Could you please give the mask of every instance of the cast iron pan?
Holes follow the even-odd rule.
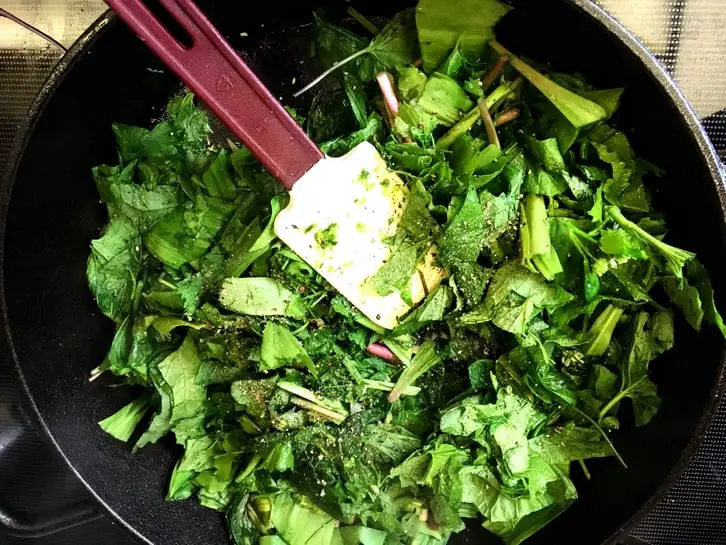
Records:
[[[87,373],[103,359],[112,337],[112,323],[100,314],[86,286],[85,269],[90,243],[106,220],[90,174],[91,166],[117,161],[111,122],[149,125],[179,84],[126,27],[105,15],[74,47],[48,82],[22,130],[3,189],[4,244],[2,248],[4,349],[16,364],[37,422],[80,478],[107,509],[145,541],[159,545],[214,545],[228,542],[223,517],[192,502],[166,503],[164,497],[170,472],[180,453],[169,440],[132,455],[128,446],[103,433],[96,424],[132,398],[134,391],[86,381]],[[695,250],[712,273],[717,294],[726,295],[726,258],[724,189],[715,154],[683,97],[656,62],[625,30],[586,0],[551,0],[527,3],[505,18],[498,31],[499,39],[513,50],[553,64],[558,70],[582,72],[598,87],[627,86],[618,124],[629,133],[636,150],[668,172],[654,187],[657,209],[667,212],[673,243]],[[615,441],[631,468],[625,471],[613,459],[590,464],[591,482],[577,482],[582,497],[569,511],[529,542],[588,545],[627,542],[623,536],[652,502],[657,501],[692,454],[712,414],[724,377],[724,344],[715,328],[707,327],[698,336],[682,323],[678,324],[676,348],[655,364],[655,377],[665,401],[659,416],[643,430],[623,429]],[[321,3],[300,1],[283,8],[275,2],[200,2],[212,20],[245,55],[273,92],[287,100],[292,92],[291,80],[305,81],[318,69],[307,56],[311,10]],[[370,15],[390,15],[408,2],[368,0],[360,6]],[[481,528],[473,528],[454,541],[471,540],[484,545],[497,542]]]

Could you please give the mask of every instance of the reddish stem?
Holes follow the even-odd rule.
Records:
[[[501,149],[501,145],[497,133],[486,103],[486,98],[484,97],[478,101],[478,105],[482,119],[484,123],[488,139],[490,144],[495,146],[499,149]]]
[[[381,344],[376,343],[372,343],[367,347],[367,351],[372,355],[380,358],[390,362],[396,362],[398,361],[396,357],[390,349],[385,346]]]
[[[399,108],[399,102],[393,87],[392,76],[386,72],[382,72],[377,75],[377,80],[381,90],[386,107],[391,115],[392,119],[398,116]]]
[[[504,55],[499,58],[494,66],[482,81],[482,88],[485,93],[501,73],[504,67],[508,61],[508,57]]]
[[[513,108],[506,111],[497,116],[494,121],[494,126],[498,127],[515,120],[519,117],[521,112],[518,108]]]

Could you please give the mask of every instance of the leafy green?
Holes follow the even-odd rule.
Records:
[[[370,53],[386,68],[393,68],[410,64],[414,61],[418,52],[416,41],[417,32],[414,17],[414,10],[410,9],[398,12],[372,41],[369,47]]]
[[[498,396],[496,404],[480,405],[472,403],[467,403],[451,409],[442,415],[441,422],[441,429],[446,433],[459,436],[470,436],[480,443],[485,445],[489,442],[485,435],[491,434],[499,448],[505,453],[527,443],[527,437],[529,432],[541,424],[545,420],[545,416],[526,400],[508,391],[501,391]],[[514,455],[509,461],[510,469],[523,461]],[[501,426],[503,431],[496,433]],[[511,454],[518,455],[517,451]]]
[[[184,314],[188,316],[194,315],[200,303],[202,292],[202,277],[198,275],[184,279],[178,283],[177,290],[181,298],[184,311]]]
[[[416,380],[433,367],[442,362],[437,352],[434,344],[430,342],[426,342],[420,348],[418,352],[407,367],[402,372],[388,397],[389,401],[393,402],[397,401],[405,389],[413,385]]]
[[[427,81],[422,92],[416,100],[416,104],[426,112],[436,117],[441,124],[448,127],[453,125],[461,118],[463,113],[468,111],[473,107],[473,103],[465,92],[456,81],[440,73],[434,73]]]
[[[593,323],[589,332],[590,340],[585,354],[588,356],[603,356],[606,352],[615,329],[623,313],[623,309],[619,308],[614,305],[608,305]]]
[[[559,85],[537,71],[517,57],[513,55],[498,42],[493,41],[489,44],[501,55],[506,55],[513,67],[532,83],[567,119],[574,127],[581,128],[593,124],[606,118],[608,112],[597,103],[582,97]]]
[[[140,246],[141,240],[138,232],[129,221],[122,218],[116,218],[109,223],[100,239],[93,241],[91,245],[91,254],[87,267],[87,277],[90,289],[103,313],[118,323],[130,312],[141,258]]]
[[[648,259],[648,255],[643,249],[639,240],[629,232],[621,229],[615,230],[610,229],[603,231],[601,238],[600,245],[603,252],[609,255],[637,259]]]
[[[103,200],[109,207],[110,214],[123,216],[132,222],[140,231],[144,231],[175,210],[178,204],[177,190],[171,186],[159,186],[148,188],[134,182],[134,176],[137,165],[135,161],[124,168],[103,166],[95,168],[93,172],[98,190]]]
[[[726,337],[726,327],[722,318],[715,305],[714,298],[714,291],[707,271],[697,259],[694,259],[687,264],[687,276],[679,282],[677,278],[667,277],[663,279],[663,285],[673,304],[678,307],[688,323],[699,332],[703,320],[718,327],[722,334]]]
[[[520,238],[522,249],[522,255],[525,261],[529,261],[547,280],[552,281],[558,274],[563,272],[563,268],[556,251],[551,244],[549,223],[543,197],[535,194],[527,194],[524,199],[521,211]]]
[[[252,416],[258,418],[263,418],[268,416],[269,410],[268,406],[273,394],[276,390],[276,381],[273,379],[251,379],[235,381],[231,384],[230,391],[234,401],[244,408],[247,413]]]
[[[247,236],[247,229],[241,234],[240,238],[231,246],[224,270],[225,276],[232,277],[238,276],[245,272],[253,263],[269,251],[276,238],[274,231],[274,223],[277,216],[284,207],[285,201],[285,197],[278,196],[272,199],[270,206],[270,216],[267,224],[254,241]]]
[[[397,13],[368,45],[365,40],[347,30],[324,21],[319,15],[315,14],[317,34],[316,43],[316,51],[327,70],[296,94],[299,95],[313,87],[333,72],[353,62],[358,75],[363,82],[371,82],[382,68],[391,69],[413,63],[418,52],[417,35],[413,10],[408,9]]]
[[[295,336],[286,328],[282,325],[271,322],[266,325],[262,338],[261,353],[259,367],[261,371],[267,371],[276,369],[283,366],[291,365],[296,366],[300,365],[307,368],[312,374],[316,374],[316,369],[314,363]]]
[[[220,305],[228,310],[244,315],[267,316],[287,316],[301,320],[305,318],[305,307],[299,294],[292,292],[279,282],[270,278],[229,278],[224,281],[220,293]]]
[[[233,206],[217,198],[207,197],[200,194],[186,207],[178,208],[176,212],[160,221],[149,231],[144,236],[144,242],[146,247],[158,260],[171,267],[178,269],[183,265],[202,257],[207,251],[226,221],[233,211]]]
[[[295,499],[289,492],[283,492],[275,497],[272,504],[271,521],[285,543],[292,545],[303,545],[314,543],[326,544],[343,539],[339,536],[340,531],[336,520],[315,506],[311,501],[304,497]]]
[[[208,168],[202,175],[202,180],[209,195],[227,200],[234,200],[237,195],[237,191],[234,180],[232,177],[227,150],[221,150],[210,164]]]
[[[652,235],[635,223],[627,219],[617,207],[612,206],[607,209],[609,215],[624,229],[645,245],[649,251],[649,256],[658,268],[666,273],[674,276],[680,280],[683,276],[683,270],[686,264],[695,258],[695,254],[672,246],[663,242]]]
[[[454,273],[457,286],[461,290],[468,305],[472,306],[478,303],[482,298],[486,284],[489,278],[489,273],[476,262],[481,251],[486,230],[484,223],[484,214],[475,189],[473,185],[469,185],[465,198],[443,235],[440,245],[440,261]]]
[[[663,311],[650,315],[646,312],[640,312],[634,317],[631,335],[630,347],[626,356],[621,363],[622,370],[620,391],[605,405],[600,414],[601,418],[605,417],[623,398],[630,398],[635,415],[636,426],[646,425],[656,414],[660,406],[661,400],[657,393],[656,387],[649,377],[648,372],[651,361],[664,352],[672,348],[674,340],[673,323],[672,313]]]
[[[458,43],[464,55],[474,58],[482,56],[488,43],[494,36],[494,26],[511,8],[505,4],[497,1],[483,3],[476,0],[468,0],[451,10],[451,3],[440,0],[422,0],[417,7],[416,20],[424,65],[428,72],[435,70]]]
[[[591,144],[595,149],[600,160],[611,168],[612,177],[607,179],[602,187],[604,195],[609,202],[626,210],[638,213],[647,213],[651,211],[650,196],[642,180],[643,172],[625,135],[621,132],[605,126],[601,126],[593,132],[593,140]],[[592,169],[588,172],[594,173],[598,171]]]
[[[155,442],[173,429],[178,443],[184,445],[188,441],[205,434],[202,426],[207,398],[205,388],[197,384],[195,379],[200,367],[200,362],[194,341],[188,335],[179,348],[159,363],[153,375],[154,384],[161,398],[161,406],[152,420],[148,430],[143,434],[137,443],[136,448],[140,448],[149,443]]]
[[[594,430],[578,428],[571,424],[558,431],[553,430],[530,438],[530,434],[543,424],[547,417],[527,401],[508,390],[500,390],[495,404],[477,404],[474,400],[463,403],[442,415],[442,430],[458,436],[472,436],[479,443],[493,446],[495,450],[473,465],[464,467],[461,473],[463,502],[471,505],[485,517],[485,527],[499,535],[508,543],[519,543],[556,516],[577,496],[569,475],[569,466],[572,461],[611,455],[610,447]]]
[[[495,273],[483,304],[469,313],[462,316],[460,320],[465,324],[482,323],[490,320],[498,327],[506,331],[524,336],[531,321],[544,310],[554,311],[570,302],[574,297],[559,286],[547,283],[543,277],[528,270],[516,262],[510,262],[499,269]]]
[[[206,114],[195,105],[193,95],[188,94],[171,99],[167,107],[168,119],[159,123],[151,130],[116,123],[112,127],[115,135],[121,161],[125,165],[135,160],[147,163],[147,178],[156,178],[153,173],[156,167],[170,170],[176,174],[188,175],[201,172],[207,164],[207,140],[212,131]]]
[[[128,441],[141,420],[151,407],[151,395],[147,392],[125,406],[117,412],[109,417],[99,422],[99,426],[107,433],[117,439],[123,441]]]
[[[426,299],[422,304],[408,315],[394,331],[395,336],[413,333],[432,323],[443,319],[447,309],[449,308],[453,300],[453,296],[451,288],[440,284]]]
[[[431,246],[439,227],[429,211],[431,196],[420,182],[412,187],[394,239],[390,245],[391,249],[391,257],[379,270],[373,278],[373,286],[378,294],[385,295],[399,291],[406,301],[411,277]]]

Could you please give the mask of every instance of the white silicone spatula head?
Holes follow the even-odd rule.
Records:
[[[290,193],[290,204],[278,215],[275,225],[277,235],[343,295],[370,319],[384,328],[394,328],[410,308],[398,292],[383,296],[377,293],[373,285],[373,278],[384,263],[390,259],[391,251],[388,241],[395,235],[406,204],[408,190],[398,175],[388,169],[387,165],[373,145],[363,142],[342,158],[327,158],[317,164],[296,183]],[[427,257],[411,278],[410,295],[414,306],[439,284],[444,274],[430,251]]]

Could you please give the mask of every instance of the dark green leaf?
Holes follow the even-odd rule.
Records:
[[[352,55],[367,48],[369,44],[365,39],[341,27],[332,24],[321,18],[319,14],[315,11],[315,43],[317,56],[324,68],[331,68]],[[355,70],[359,78],[365,82],[374,80],[377,69],[372,58],[367,55],[363,55],[355,59]]]
[[[192,316],[196,311],[200,303],[202,291],[202,277],[198,275],[188,278],[179,282],[177,289],[182,301],[185,315]]]
[[[726,327],[721,316],[715,306],[713,290],[708,273],[698,260],[694,259],[687,266],[687,274],[686,278],[679,280],[673,277],[667,277],[662,280],[663,286],[673,303],[681,312],[690,326],[699,331],[704,317],[708,323],[716,325],[722,333],[726,336]]]
[[[601,410],[601,419],[624,398],[630,398],[633,404],[636,426],[642,426],[648,423],[656,414],[660,406],[661,401],[657,393],[657,388],[648,375],[648,369],[651,361],[664,352],[672,348],[674,338],[672,313],[660,311],[652,315],[645,312],[639,312],[633,320],[630,349],[621,363],[621,372],[622,376],[620,392]]]
[[[614,305],[608,305],[593,323],[588,334],[590,340],[585,353],[588,356],[601,356],[605,354],[610,343],[614,331],[623,313],[624,310]]]
[[[442,0],[421,0],[418,5],[416,19],[424,66],[427,71],[432,71],[438,67],[458,42],[462,52],[470,58],[480,58],[485,51],[487,42],[493,38],[495,24],[511,9],[507,5],[497,1],[488,2],[484,4],[475,0],[468,0],[458,5],[456,9],[451,9],[451,4]]]
[[[323,151],[328,154],[335,157],[343,155],[351,150],[360,143],[371,140],[379,131],[383,127],[383,122],[380,116],[372,112],[369,116],[365,127],[347,136],[342,136],[321,144],[320,146]]]
[[[270,278],[229,278],[224,281],[219,297],[220,305],[228,310],[241,314],[259,316],[287,316],[301,320],[305,318],[305,310],[303,302],[299,294],[292,292],[279,282]]]
[[[398,72],[397,86],[402,99],[408,101],[416,99],[422,94],[427,81],[426,75],[415,67],[408,66],[406,67],[402,67]]]
[[[151,396],[148,391],[121,409],[116,413],[105,419],[99,422],[99,426],[106,432],[115,438],[122,441],[128,441],[139,423],[151,407]]]
[[[388,397],[389,401],[393,403],[399,399],[405,389],[411,386],[425,373],[442,361],[433,342],[428,341],[422,344],[418,352],[400,375],[394,387]]]
[[[609,206],[608,211],[609,215],[624,229],[636,239],[640,241],[649,251],[649,255],[659,269],[679,279],[683,279],[683,270],[686,264],[695,258],[695,254],[672,246],[663,242],[649,233],[633,222],[627,219],[618,208],[614,206]]]
[[[371,54],[384,66],[389,69],[411,64],[417,57],[419,48],[418,49],[415,15],[415,10],[408,9],[399,12],[393,17],[373,40],[368,48]]]
[[[231,394],[234,399],[247,413],[256,418],[266,418],[268,414],[268,407],[273,394],[276,390],[276,379],[260,379],[258,380],[241,380],[233,382],[231,386]]]
[[[199,194],[189,208],[179,208],[175,213],[159,222],[149,231],[144,235],[144,243],[151,253],[158,259],[170,267],[177,268],[204,255],[210,247],[214,238],[222,228],[229,215],[234,211],[233,206],[218,199],[204,197]]]
[[[593,124],[604,119],[607,115],[606,110],[598,104],[580,96],[559,85],[513,55],[497,42],[489,42],[499,54],[507,54],[513,67],[532,83],[575,127],[580,128]]]
[[[221,150],[203,174],[202,177],[203,182],[210,196],[215,197],[222,198],[226,200],[234,200],[237,195],[237,191],[234,180],[233,180],[229,163],[228,154],[226,150]]]
[[[101,310],[110,318],[119,323],[131,312],[131,307],[141,255],[140,251],[141,239],[137,230],[127,219],[115,218],[106,227],[102,237],[92,242],[90,256],[87,267],[87,277],[90,288]]]
[[[490,320],[499,327],[507,331],[525,336],[527,327],[531,320],[540,313],[543,309],[554,310],[566,304],[573,299],[573,296],[556,285],[547,283],[543,277],[528,270],[515,262],[509,262],[496,271],[484,302],[482,306],[461,318],[463,323],[480,323]]]
[[[482,359],[471,364],[468,369],[471,386],[476,389],[486,389],[490,387],[492,383],[491,374],[494,369],[494,361],[487,359]]]
[[[475,105],[456,81],[440,73],[434,73],[428,80],[421,95],[416,100],[416,104],[425,111],[435,116],[442,125],[449,127],[453,125],[467,112]]]
[[[317,374],[315,366],[311,359],[295,336],[287,329],[283,326],[269,321],[264,330],[261,348],[261,356],[259,367],[261,371],[267,371],[276,369],[283,366],[299,366],[303,368],[307,368],[313,375]]]
[[[249,495],[241,495],[232,506],[227,514],[227,518],[230,531],[236,545],[257,545],[260,536],[260,533],[257,527],[250,519],[248,513]]]
[[[345,71],[344,76],[344,87],[350,106],[359,125],[359,128],[362,129],[366,127],[368,121],[367,104],[366,106],[367,98],[361,82],[357,77]]]
[[[475,189],[470,185],[464,200],[445,231],[441,240],[439,257],[442,263],[454,273],[457,285],[462,290],[469,305],[475,305],[481,300],[489,275],[476,263],[481,251],[486,230],[484,223],[484,214]]]
[[[413,333],[426,326],[434,322],[442,320],[447,310],[450,306],[453,300],[452,290],[448,286],[440,285],[434,292],[430,294],[422,304],[408,315],[394,331],[392,335],[396,336]]]
[[[157,222],[175,210],[177,206],[177,189],[170,186],[161,186],[151,189],[134,183],[128,171],[136,168],[134,162],[121,171],[115,168],[109,176],[108,170],[103,174],[100,167],[94,170],[94,176],[99,191],[104,201],[108,205],[112,215],[120,214],[129,220],[142,232],[150,228]]]

